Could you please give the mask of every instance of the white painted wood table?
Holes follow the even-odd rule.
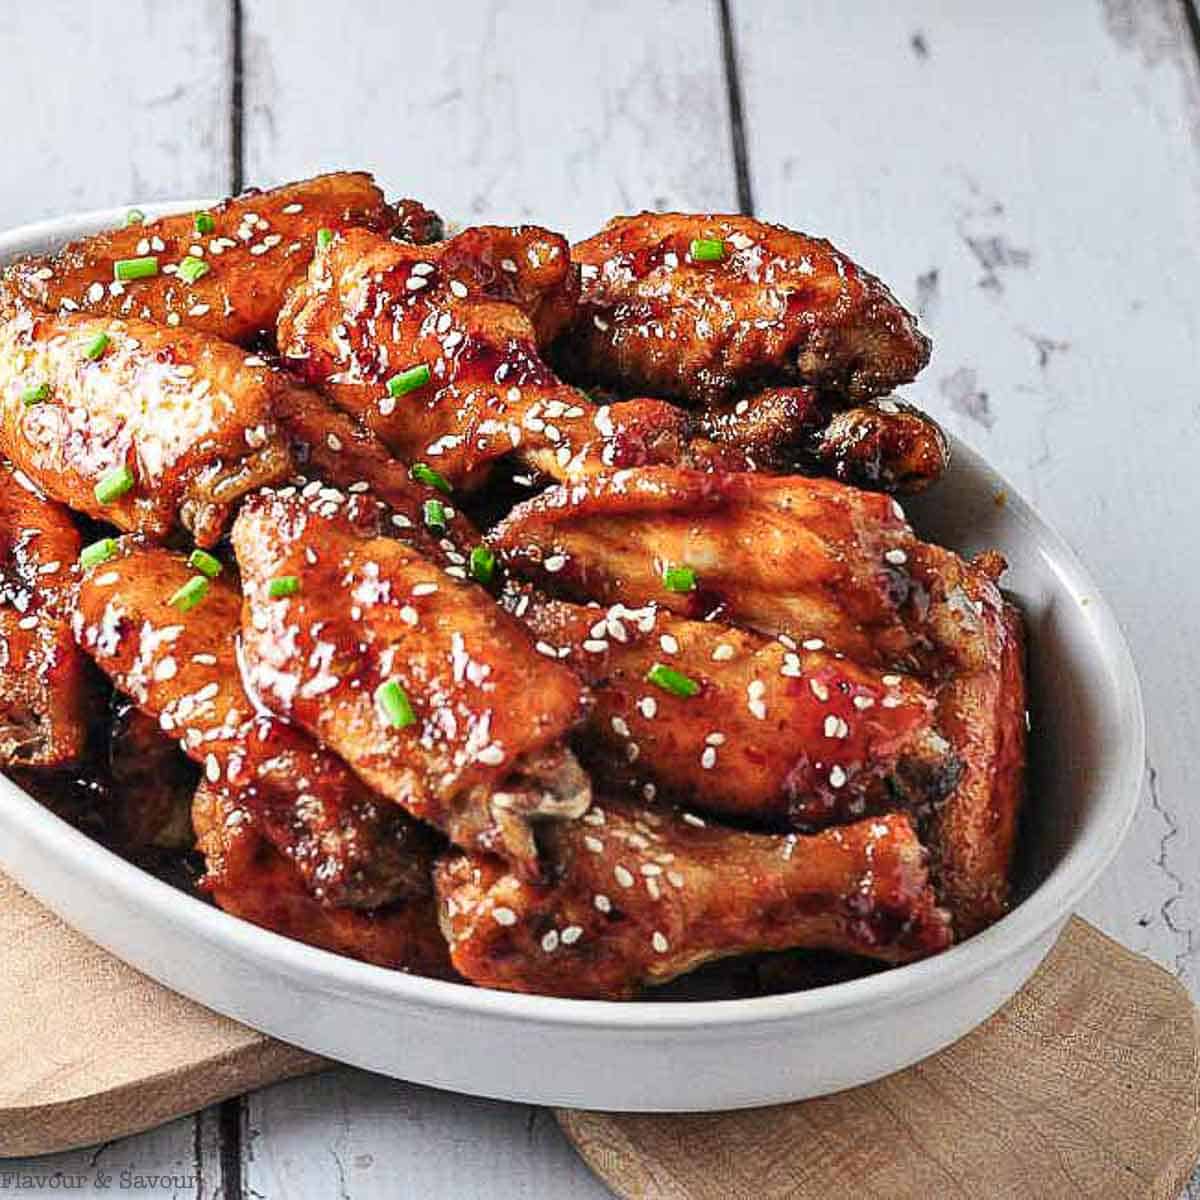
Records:
[[[6,115],[0,225],[129,200],[220,193],[343,165],[373,168],[391,192],[416,196],[459,220],[536,220],[579,237],[612,214],[648,208],[745,209],[829,237],[887,280],[936,339],[933,362],[909,394],[987,455],[1078,548],[1125,623],[1143,678],[1150,720],[1146,799],[1121,857],[1086,903],[1084,914],[1123,942],[1163,963],[1198,991],[1196,933],[1200,919],[1200,572],[1196,529],[1200,511],[1200,76],[1196,17],[1184,0],[916,0],[900,5],[881,0],[629,0],[413,5],[367,0],[304,7],[279,0],[44,0],[0,8],[0,51]],[[145,1135],[84,1152],[0,1166],[3,1170],[82,1176],[79,1194],[274,1197],[599,1197],[608,1193],[574,1157],[547,1112],[467,1099],[344,1070],[268,1089]]]

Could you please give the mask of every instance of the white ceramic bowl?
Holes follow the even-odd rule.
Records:
[[[865,978],[795,994],[740,1000],[668,1004],[584,1001],[509,994],[413,977],[343,958],[264,931],[170,887],[101,848],[44,809],[7,779],[0,778],[0,866],[67,922],[145,974],[207,1006],[311,1051],[400,1078],[467,1093],[536,1103],[614,1110],[710,1110],[791,1101],[862,1084],[913,1063],[954,1041],[988,1017],[1023,984],[1049,950],[1069,915],[1116,852],[1137,805],[1145,755],[1143,713],[1134,666],[1113,615],[1071,550],[975,452],[956,442],[954,467],[932,493],[906,505],[922,534],[963,552],[997,547],[1012,564],[1005,583],[1021,604],[1029,624],[1032,709],[1030,793],[1019,882],[1020,903],[998,924],[938,957]],[[35,224],[0,236],[0,262],[120,222],[124,209]],[[144,207],[151,213],[199,207],[195,203]]]

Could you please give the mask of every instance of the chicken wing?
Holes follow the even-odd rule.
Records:
[[[89,709],[93,698],[89,665],[71,637],[69,599],[74,565],[80,551],[80,538],[67,511],[38,493],[24,476],[5,464],[0,465],[0,764],[44,768],[67,766],[81,758],[87,746]]]
[[[237,656],[242,598],[222,577],[207,581],[190,571],[185,557],[127,541],[114,548],[114,556],[90,569],[81,583],[74,622],[76,637],[118,688],[178,741],[186,754],[202,765],[209,784],[230,790],[252,814],[257,828],[295,865],[316,899],[341,906],[373,907],[405,894],[420,879],[422,855],[428,852],[428,835],[393,805],[377,800],[346,766],[290,725],[259,715],[254,701],[243,689]]]
[[[951,666],[938,690],[938,726],[953,745],[963,768],[958,784],[935,812],[927,835],[940,897],[953,914],[957,936],[966,937],[1004,916],[1009,902],[1011,869],[1023,799],[1027,723],[1023,623],[1019,610],[1004,600],[995,582],[1006,565],[998,555],[987,554],[970,563],[939,547],[924,544],[913,557],[913,573],[929,597],[930,622],[940,650]]]
[[[279,351],[304,378],[361,421],[400,458],[429,465],[455,489],[480,485],[496,460],[514,451],[537,469],[561,479],[596,464],[637,465],[657,454],[677,458],[682,416],[661,400],[597,409],[582,393],[559,382],[539,356],[539,346],[560,328],[573,303],[576,285],[564,239],[541,228],[481,227],[433,247],[408,247],[362,230],[348,231],[317,252],[304,283],[294,290],[279,319]],[[668,445],[657,447],[665,428]]]
[[[440,221],[416,202],[402,200],[399,212],[387,204],[369,174],[344,172],[326,175],[263,192],[251,191],[197,214],[180,214],[101,233],[70,244],[53,256],[28,258],[15,263],[6,274],[7,283],[31,301],[48,309],[143,319],[188,328],[244,345],[272,332],[287,289],[302,276],[313,253],[318,231],[362,226],[386,233],[398,231],[419,240],[440,236]],[[140,263],[132,278],[122,278],[128,262]]]
[[[43,490],[75,509],[118,526],[160,539],[182,524],[202,546],[217,541],[233,504],[253,487],[285,479],[292,471],[290,454],[274,419],[275,401],[287,382],[260,361],[217,339],[136,320],[117,320],[80,314],[42,315],[20,308],[0,322],[0,449]]]
[[[572,257],[581,266],[582,292],[577,320],[556,348],[555,360],[569,379],[586,384],[597,380],[641,394],[675,397],[696,404],[718,402],[755,386],[804,382],[839,391],[857,400],[880,394],[914,378],[928,361],[930,346],[914,320],[880,281],[854,264],[828,242],[744,216],[644,213],[612,220],[600,233],[572,248]]]
[[[924,817],[953,786],[960,770],[948,743],[935,728],[935,696],[913,677],[879,674],[826,651],[818,638],[799,646],[790,639],[776,640],[719,623],[684,620],[651,604],[639,609],[585,607],[541,599],[521,591],[505,598],[543,643],[565,657],[591,688],[594,701],[585,730],[576,741],[582,759],[611,787],[705,810],[809,831],[901,807]]]
[[[500,853],[526,874],[537,874],[537,852],[530,826],[532,820],[578,817],[590,804],[590,785],[562,740],[581,715],[581,686],[571,670],[538,654],[527,631],[475,585],[453,579],[403,543],[382,535],[384,513],[377,501],[361,493],[339,501],[289,490],[260,492],[243,506],[232,533],[244,587],[243,645],[248,684],[274,711],[296,722],[338,752],[370,785],[465,847]]]
[[[438,928],[430,878],[432,856],[422,860],[424,885],[387,907],[363,911],[320,904],[306,888],[294,866],[260,833],[252,816],[231,796],[203,782],[196,792],[192,813],[199,848],[205,857],[206,871],[200,885],[224,911],[290,938],[378,965],[438,978],[452,978],[446,944]]]
[[[606,798],[581,822],[565,823],[546,829],[546,854],[554,869],[549,884],[519,880],[497,858],[455,853],[440,862],[435,875],[442,923],[454,966],[472,982],[493,988],[574,997],[627,998],[643,985],[661,983],[716,958],[758,951],[803,947],[851,953],[891,962],[907,961],[940,951],[952,942],[949,920],[933,898],[923,852],[907,815],[879,817],[809,836],[773,836],[709,827],[692,814],[660,813]]]
[[[557,486],[521,504],[488,535],[510,569],[569,599],[638,606],[651,602],[694,620],[717,617],[801,642],[814,637],[862,663],[892,667],[920,663],[926,642],[906,612],[913,585],[904,564],[915,539],[899,508],[886,496],[857,491],[824,480],[655,467],[597,475],[577,484]]]
[[[949,445],[939,425],[918,409],[890,397],[835,411],[809,387],[767,388],[730,405],[708,406],[698,414],[700,431],[721,451],[716,460],[718,468],[824,475],[866,490],[907,493],[923,490],[942,476],[949,463]],[[738,469],[732,456],[740,450],[746,464]],[[692,462],[703,466],[705,456],[692,451]]]

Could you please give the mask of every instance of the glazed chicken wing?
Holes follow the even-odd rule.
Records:
[[[203,546],[218,540],[233,503],[254,487],[286,478],[293,468],[285,441],[275,424],[274,403],[287,382],[260,361],[219,340],[138,320],[119,320],[75,314],[42,315],[20,308],[0,322],[0,449],[46,493],[86,514],[161,539],[181,524]]]
[[[706,407],[698,414],[700,431],[717,447],[716,464],[732,469],[823,475],[856,487],[892,493],[910,493],[925,489],[941,477],[949,463],[948,441],[938,424],[918,409],[889,397],[834,411],[811,387],[768,388],[730,404]],[[733,455],[741,451],[744,466],[735,467]],[[693,451],[695,465],[704,465],[704,456]]]
[[[238,658],[241,597],[223,578],[208,581],[190,571],[186,558],[161,549],[128,544],[113,546],[114,557],[91,568],[81,584],[74,623],[76,636],[117,687],[178,741],[186,754],[201,765],[210,784],[232,792],[252,814],[257,828],[296,866],[310,892],[320,901],[344,906],[373,907],[405,894],[419,882],[430,846],[428,835],[394,806],[376,799],[346,766],[290,725],[260,716],[242,686]]]
[[[0,762],[7,766],[48,768],[68,766],[82,757],[88,742],[89,707],[93,697],[86,658],[75,645],[70,628],[69,594],[81,540],[66,510],[37,493],[26,479],[5,463],[0,466]]]
[[[520,593],[506,599],[544,644],[561,654],[591,687],[594,702],[578,748],[586,763],[610,786],[710,812],[810,830],[898,808],[926,816],[955,783],[959,763],[936,728],[934,695],[913,677],[877,673],[826,651],[818,638],[799,645],[713,622],[684,620],[651,604],[639,609],[583,607]]]
[[[436,875],[441,920],[455,967],[474,983],[507,990],[592,998],[627,998],[643,985],[661,983],[713,959],[750,952],[801,947],[850,953],[892,962],[907,961],[940,951],[951,943],[950,924],[929,887],[924,853],[906,815],[880,817],[810,835],[770,836],[708,826],[691,814],[660,813],[606,798],[581,821],[548,828],[545,853],[554,866],[551,882],[540,884],[518,879],[497,858],[453,853],[439,864]]]
[[[645,213],[613,219],[599,234],[573,247],[572,256],[581,268],[582,292],[578,318],[555,350],[567,378],[586,383],[596,380],[637,393],[673,397],[696,404],[716,402],[753,387],[804,382],[844,392],[856,400],[884,393],[916,376],[929,359],[929,342],[884,285],[825,241],[744,216]]]
[[[422,241],[441,234],[436,216],[411,201],[402,201],[399,212],[387,204],[369,174],[345,172],[326,175],[263,192],[251,191],[199,214],[187,213],[104,232],[70,244],[53,256],[24,259],[7,271],[7,282],[27,299],[45,308],[148,320],[192,329],[244,345],[272,332],[287,289],[302,276],[313,253],[318,230],[361,226],[387,233],[396,231]],[[118,262],[141,262],[141,277],[122,279]]]
[[[581,714],[581,686],[571,670],[538,654],[527,631],[477,586],[451,577],[406,545],[383,534],[384,512],[376,500],[362,493],[338,500],[288,490],[259,492],[244,505],[232,532],[245,592],[243,643],[248,683],[266,705],[308,730],[341,755],[367,783],[467,848],[497,852],[528,874],[538,871],[531,821],[578,817],[590,804],[590,784],[562,740]]]
[[[445,941],[439,930],[431,884],[432,855],[420,859],[425,872],[404,897],[388,906],[367,911],[331,907],[317,901],[303,883],[295,867],[259,831],[251,814],[230,794],[203,782],[196,791],[192,812],[198,847],[205,856],[206,873],[200,885],[224,911],[290,938],[389,968],[411,971],[436,978],[453,977]]]
[[[715,616],[801,641],[815,637],[863,663],[890,666],[919,661],[924,640],[908,626],[905,607],[912,585],[904,566],[915,539],[901,512],[888,497],[854,490],[823,480],[655,467],[597,475],[579,483],[554,487],[517,507],[488,537],[512,570],[568,598],[637,607],[650,602],[697,620]]]
[[[649,400],[599,410],[575,389],[560,382],[540,358],[539,346],[561,328],[572,307],[576,284],[563,238],[537,227],[481,227],[432,247],[405,246],[362,230],[349,230],[318,251],[304,283],[295,289],[279,319],[279,351],[309,381],[364,424],[400,458],[429,465],[454,488],[478,486],[496,460],[514,451],[539,470],[562,479],[592,464],[629,465],[678,457],[683,418],[666,402]]]

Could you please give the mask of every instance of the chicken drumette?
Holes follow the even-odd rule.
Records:
[[[907,816],[893,814],[809,835],[770,836],[708,826],[693,814],[666,813],[606,797],[581,820],[546,829],[545,853],[554,870],[545,885],[520,879],[498,859],[452,852],[438,867],[436,877],[442,924],[456,969],[473,982],[494,988],[574,997],[627,998],[644,985],[664,982],[713,959],[757,951],[802,947],[851,953],[890,962],[905,962],[945,949],[951,942],[950,922],[929,885],[924,853]]]

